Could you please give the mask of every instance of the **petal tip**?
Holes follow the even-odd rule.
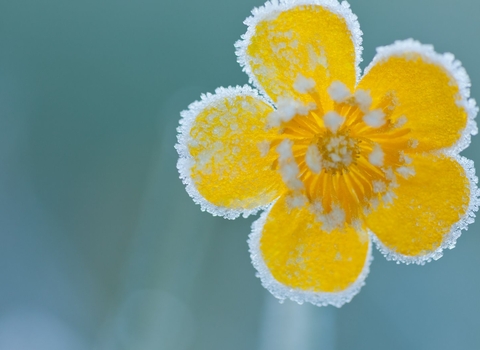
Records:
[[[261,280],[262,286],[268,290],[271,294],[281,302],[287,298],[301,305],[306,302],[310,303],[316,306],[326,306],[331,305],[339,308],[345,304],[350,302],[365,284],[365,280],[369,273],[370,269],[370,265],[373,260],[372,251],[372,240],[369,238],[368,246],[368,250],[363,268],[355,281],[350,286],[343,290],[338,292],[316,292],[296,289],[286,286],[275,279],[271,273],[264,260],[260,248],[260,240],[265,222],[275,202],[270,205],[252,225],[252,230],[247,241],[249,246],[249,250],[252,263],[257,272],[256,276]]]
[[[255,33],[257,24],[266,19],[274,18],[280,13],[298,6],[313,5],[321,6],[336,14],[344,19],[350,32],[351,38],[353,42],[355,50],[355,63],[356,81],[358,82],[361,75],[361,71],[359,66],[362,61],[362,53],[363,49],[362,44],[362,38],[363,32],[361,31],[357,16],[352,11],[350,5],[347,1],[342,1],[341,3],[336,0],[271,0],[259,7],[255,7],[251,12],[252,15],[245,19],[244,23],[247,27],[247,30],[235,44],[235,53],[237,57],[237,61],[249,78],[249,83],[259,90],[264,96],[268,96],[252,70],[249,63],[249,57],[247,53],[247,49],[251,40]]]

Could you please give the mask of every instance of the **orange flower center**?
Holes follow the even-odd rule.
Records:
[[[334,109],[325,113],[319,104],[304,106],[300,102],[291,100],[280,101],[279,106],[272,116],[274,122],[280,120],[279,138],[272,143],[279,155],[277,166],[289,190],[293,205],[305,203],[298,199],[303,196],[311,205],[325,229],[332,229],[346,223],[355,224],[361,222],[363,217],[381,202],[390,203],[395,197],[393,190],[397,186],[396,175],[407,177],[415,174],[410,159],[405,155],[405,151],[415,146],[408,137],[410,130],[404,126],[406,117],[392,117],[395,107],[395,98],[389,94],[372,108],[371,99],[366,92],[360,91],[334,103]],[[309,93],[314,97],[319,95],[314,91]],[[365,99],[371,103],[366,106]]]

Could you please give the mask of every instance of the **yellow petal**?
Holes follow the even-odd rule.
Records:
[[[269,2],[263,7],[253,10],[253,16],[244,21],[249,27],[242,40],[236,43],[238,59],[253,83],[275,101],[280,97],[292,97],[303,102],[330,103],[330,106],[324,106],[324,110],[330,109],[332,103],[327,94],[327,89],[333,81],[340,81],[352,90],[356,82],[358,64],[361,59],[361,33],[356,17],[350,10],[347,3],[339,4],[334,1],[303,1],[301,5]],[[314,97],[310,92],[315,92]]]
[[[357,231],[350,227],[344,229],[327,232],[321,229],[321,223],[317,221],[313,212],[306,206],[294,207],[288,196],[282,196],[273,206],[270,211],[264,213],[260,219],[254,223],[252,233],[249,240],[250,249],[253,263],[257,270],[264,286],[279,299],[289,298],[300,303],[305,301],[318,305],[325,305],[330,304],[338,307],[347,302],[359,291],[368,272],[370,260],[370,239],[365,231]]]
[[[422,263],[441,257],[443,249],[453,247],[462,229],[466,229],[468,224],[472,222],[473,212],[478,205],[477,192],[473,164],[464,158],[458,156],[457,160],[450,158],[445,155],[413,155],[411,164],[414,174],[404,178],[397,175],[398,187],[394,190],[393,201],[391,205],[382,205],[367,217],[366,223],[380,241],[379,248],[389,259],[410,263]],[[465,168],[459,162],[463,164]]]
[[[182,179],[187,186],[187,191],[197,203],[201,204],[202,208],[213,214],[233,218],[241,214],[246,216],[272,202],[285,189],[279,174],[271,168],[277,154],[270,149],[269,142],[277,135],[277,131],[273,129],[266,130],[267,115],[274,109],[249,87],[238,88],[218,89],[214,95],[209,94],[202,97],[202,101],[193,103],[188,110],[183,112],[178,143],[176,147],[180,155],[178,166]]]
[[[407,40],[379,49],[376,57],[368,68],[358,87],[365,90],[369,90],[373,100],[373,109],[385,99],[390,99],[394,101],[391,117],[393,121],[406,121],[405,127],[411,129],[410,137],[413,141],[417,152],[422,152],[455,146],[457,152],[465,148],[470,143],[470,135],[476,133],[476,125],[473,120],[477,110],[474,100],[469,100],[469,78],[459,62],[454,60],[453,55],[449,54],[442,55],[435,53],[432,47],[424,45],[412,40]]]

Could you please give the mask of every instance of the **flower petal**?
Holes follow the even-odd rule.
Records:
[[[214,95],[210,94],[202,96],[202,100],[191,104],[188,110],[183,112],[176,148],[180,157],[177,165],[182,179],[187,186],[187,191],[194,200],[210,213],[232,219],[242,214],[248,216],[275,200],[285,188],[278,172],[272,169],[272,164],[277,157],[275,151],[270,149],[269,142],[278,134],[275,129],[266,130],[267,115],[274,109],[252,89],[246,86],[242,87],[217,89]]]
[[[249,239],[250,252],[253,264],[258,271],[263,284],[276,298],[283,299],[288,298],[299,303],[308,302],[319,306],[329,304],[339,307],[350,300],[360,290],[368,273],[371,256],[369,234],[364,231],[358,232],[350,227],[344,229],[327,232],[321,229],[321,223],[315,220],[315,216],[307,206],[293,207],[287,196],[283,196],[253,224],[253,229]]]
[[[470,80],[460,63],[454,59],[452,54],[441,55],[435,52],[432,46],[422,45],[414,40],[406,40],[397,42],[390,46],[379,48],[376,56],[368,68],[358,87],[365,90],[369,90],[373,100],[373,106],[377,105],[388,96],[395,101],[392,116],[393,121],[401,119],[407,121],[406,127],[411,129],[410,137],[419,142],[416,151],[421,152],[452,147],[458,153],[470,144],[470,136],[477,133],[476,124],[473,120],[478,110],[474,100],[469,99]]]
[[[378,239],[374,238],[379,248],[389,260],[395,260],[400,262],[421,264],[441,257],[443,249],[454,247],[456,239],[460,236],[462,230],[467,229],[469,223],[473,223],[474,213],[478,208],[479,196],[476,184],[477,180],[472,162],[457,155],[455,160],[445,155],[431,155],[413,155],[411,165],[414,170],[407,178],[397,177],[398,185],[394,192],[392,205],[383,204],[368,216],[366,221],[367,225]]]
[[[238,60],[249,77],[251,82],[274,101],[278,101],[278,97],[293,97],[304,102],[312,102],[312,97],[305,93],[309,90],[315,88],[322,102],[331,101],[326,92],[332,81],[341,81],[352,90],[359,74],[358,65],[361,60],[361,33],[357,19],[346,2],[339,3],[335,0],[295,0],[293,1],[272,1],[252,11],[253,15],[244,22],[249,26],[246,34],[236,43]]]

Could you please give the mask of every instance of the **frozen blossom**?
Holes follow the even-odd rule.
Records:
[[[239,62],[254,87],[221,88],[193,103],[182,114],[176,148],[179,154],[178,168],[189,195],[208,212],[231,219],[264,211],[255,223],[248,241],[253,264],[263,285],[277,298],[340,307],[360,291],[370,270],[372,242],[390,260],[405,263],[423,264],[441,257],[444,250],[453,248],[458,237],[474,220],[480,197],[473,162],[459,155],[470,143],[471,136],[477,133],[475,118],[479,108],[470,96],[470,80],[465,70],[452,54],[437,54],[432,47],[410,39],[377,49],[377,54],[361,76],[362,31],[348,3],[335,0],[273,0],[252,11],[252,16],[246,19],[247,31],[235,45]],[[423,76],[426,67],[433,67],[431,74]],[[410,81],[415,75],[421,77],[415,84]],[[406,68],[399,69],[394,62],[401,62]],[[411,73],[407,80],[402,74],[407,71]]]

